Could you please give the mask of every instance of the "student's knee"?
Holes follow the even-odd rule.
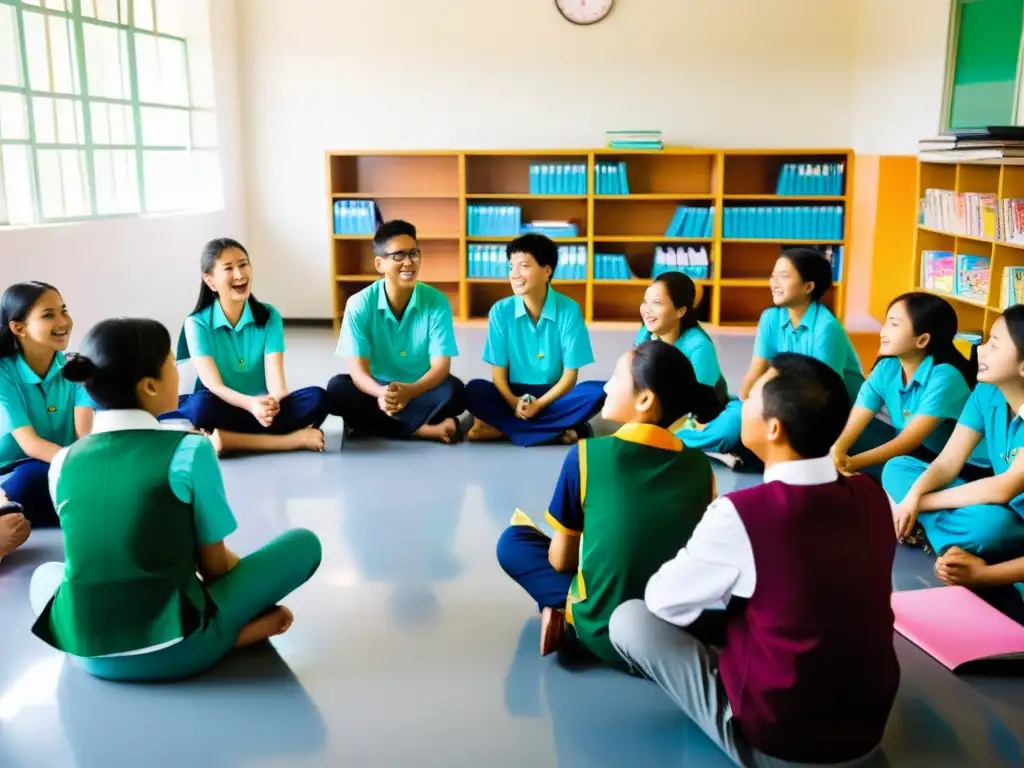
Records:
[[[1008,506],[998,505],[980,505],[957,511],[960,514],[970,514],[973,518],[968,526],[969,532],[962,543],[954,542],[950,546],[958,546],[964,550],[983,558],[997,558],[1002,559],[1018,557],[1024,554],[1024,523],[1015,511]]]
[[[446,398],[451,405],[458,406],[458,410],[465,410],[466,394],[466,384],[460,379],[450,374],[442,385],[446,387]]]
[[[927,469],[927,465],[917,458],[910,456],[899,456],[887,461],[883,468],[881,474],[883,490],[898,504],[902,501],[916,480]]]
[[[609,622],[609,636],[613,645],[623,655],[643,654],[643,650],[650,635],[649,628],[652,621],[659,621],[648,609],[643,599],[632,599],[623,603],[613,612]]]
[[[525,526],[518,526],[514,525],[506,528],[499,538],[496,547],[496,555],[499,565],[507,574],[512,575],[520,570],[523,554],[523,547],[526,542],[528,533],[531,529]]]
[[[322,545],[317,535],[308,529],[296,528],[288,531],[280,536],[277,541],[278,545],[282,550],[282,556],[295,565],[298,571],[306,574],[305,580],[311,577],[319,567],[322,559]]]

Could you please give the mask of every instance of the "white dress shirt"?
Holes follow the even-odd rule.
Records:
[[[724,606],[734,596],[747,599],[753,595],[756,585],[755,561],[749,536],[733,503],[726,497],[720,497],[710,504],[687,544],[674,559],[664,564],[647,583],[645,601],[650,611],[664,620],[681,627],[691,625],[705,609]],[[818,485],[836,482],[838,475],[831,457],[777,463],[765,469],[764,483],[778,481],[791,485]]]

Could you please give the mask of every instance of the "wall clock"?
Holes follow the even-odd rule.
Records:
[[[612,9],[614,0],[555,0],[555,5],[566,20],[578,25],[589,25],[594,24],[606,18]]]

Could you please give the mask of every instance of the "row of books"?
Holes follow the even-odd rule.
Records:
[[[586,164],[531,164],[529,170],[529,193],[544,195],[586,195],[588,190],[587,168]]]
[[[509,275],[506,246],[494,244],[469,244],[467,252],[467,275],[471,278],[505,279]],[[586,279],[587,255],[586,245],[563,245],[558,248],[558,262],[553,277],[557,279],[566,279],[581,280]]]
[[[921,286],[926,289],[946,293],[979,302],[984,302],[987,298],[990,282],[990,257],[967,254],[955,254],[949,251],[923,251],[922,256]]]
[[[596,185],[596,192],[600,195],[630,195],[627,173],[627,167],[625,162],[610,163],[600,162],[595,165]]]
[[[826,163],[806,164],[785,163],[782,167],[777,181],[776,194],[783,196],[789,195],[798,196],[838,196],[843,194],[845,167],[843,163]]]
[[[995,194],[970,193],[958,194],[950,190],[926,189],[920,205],[919,222],[925,226],[954,234],[1012,242],[1024,242],[1024,199],[1005,198],[999,200]]]
[[[629,280],[635,277],[630,269],[626,255],[617,253],[596,253],[594,257],[594,279],[599,281],[604,280]]]
[[[710,272],[710,260],[706,247],[685,247],[659,246],[655,248],[651,279],[653,279],[666,272],[676,271],[684,273],[693,279],[709,280]]]
[[[341,235],[371,235],[375,233],[380,220],[378,211],[374,202],[367,200],[339,200],[334,202],[333,210],[334,224],[334,233]]]
[[[844,222],[844,210],[842,206],[794,206],[790,207],[726,207],[724,214],[724,238],[770,239],[843,240]]]
[[[713,230],[714,212],[713,208],[705,208],[689,206],[679,206],[665,231],[665,237],[711,238]]]
[[[1008,267],[1003,270],[1003,275],[1001,283],[1000,300],[1000,308],[1005,309],[1009,307],[1024,303],[1024,267]]]
[[[659,150],[663,149],[662,134],[660,130],[615,130],[606,132],[607,146],[614,149],[638,149]]]

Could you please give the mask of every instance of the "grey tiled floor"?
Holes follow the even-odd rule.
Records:
[[[565,449],[354,443],[338,454],[338,423],[328,422],[330,453],[232,459],[223,463],[228,491],[241,528],[229,543],[242,554],[290,526],[308,526],[324,541],[324,564],[313,580],[288,600],[297,617],[293,630],[270,646],[237,655],[200,680],[161,686],[117,685],[90,679],[31,636],[27,586],[35,564],[61,557],[60,532],[39,531],[26,548],[0,564],[0,767],[93,768],[376,766],[500,767],[505,766],[723,766],[728,764],[655,686],[604,669],[568,670],[537,655],[538,625],[529,599],[501,573],[494,560],[494,543],[514,507],[542,513]],[[956,677],[898,638],[903,680],[884,746],[893,766],[1024,766],[1024,684],[1012,679]],[[336,369],[328,331],[290,330],[288,364],[292,386],[324,382]],[[456,373],[466,378],[484,374],[481,329],[460,329]],[[617,353],[628,346],[631,333],[604,331],[593,334],[599,362],[585,373],[592,379],[608,376]],[[930,562],[919,552],[901,551],[894,579],[900,589],[931,585]],[[730,382],[737,382],[750,354],[750,338],[729,336],[718,342]],[[821,542],[852,568],[857,568],[856,542]],[[719,489],[726,492],[752,479],[719,471]]]

